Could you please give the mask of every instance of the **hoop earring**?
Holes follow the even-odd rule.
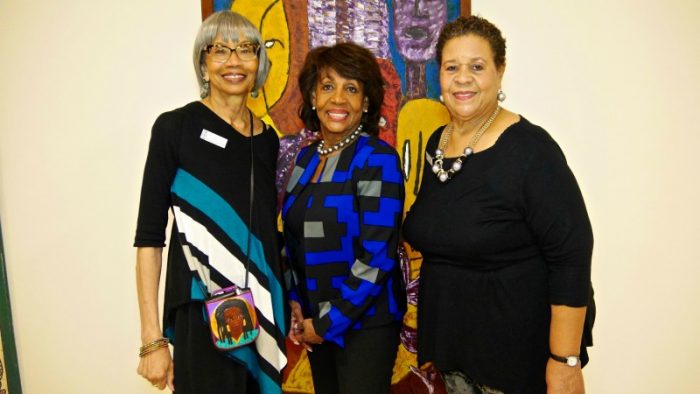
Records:
[[[500,102],[501,102],[505,101],[506,97],[507,97],[505,93],[504,93],[502,89],[499,89],[497,96],[497,100]]]

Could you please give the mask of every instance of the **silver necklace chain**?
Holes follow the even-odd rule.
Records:
[[[357,138],[362,130],[362,124],[360,124],[358,128],[339,142],[325,149],[325,140],[321,140],[321,141],[317,147],[317,151],[320,155],[324,156],[334,152],[348,145]]]
[[[501,106],[497,106],[493,113],[474,135],[468,145],[460,156],[453,163],[450,169],[446,170],[443,167],[444,153],[446,149],[453,130],[453,126],[451,122],[442,133],[437,149],[435,151],[435,155],[433,163],[432,170],[441,182],[445,183],[461,170],[463,162],[474,153],[474,147],[478,142],[481,137],[493,122],[501,110]]]

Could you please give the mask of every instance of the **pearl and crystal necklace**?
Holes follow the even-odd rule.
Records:
[[[473,148],[487,129],[488,129],[493,122],[500,111],[502,107],[498,106],[493,113],[474,135],[468,145],[460,156],[455,161],[449,170],[443,170],[444,153],[453,130],[451,122],[443,132],[437,148],[435,151],[435,155],[433,163],[432,170],[441,182],[445,182],[452,178],[455,174],[461,170],[462,164],[468,157],[474,153]]]
[[[325,149],[325,140],[322,139],[317,147],[317,151],[320,155],[324,156],[334,152],[348,145],[357,138],[362,130],[362,125],[360,124],[358,128],[343,139],[339,142]]]

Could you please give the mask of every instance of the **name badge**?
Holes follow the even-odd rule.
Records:
[[[225,148],[228,140],[227,139],[216,134],[205,129],[203,129],[201,133],[200,138],[221,148]]]

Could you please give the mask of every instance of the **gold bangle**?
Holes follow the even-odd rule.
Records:
[[[142,357],[157,350],[161,348],[164,348],[168,346],[167,343],[163,343],[161,344],[144,349],[140,351],[139,356],[140,357]]]
[[[148,349],[148,348],[161,345],[163,344],[167,344],[169,343],[169,339],[165,337],[163,337],[148,343],[140,347],[140,350]]]
[[[139,357],[143,357],[161,348],[165,348],[169,345],[165,344],[163,344],[158,346],[149,348],[144,350],[139,353]]]
[[[153,341],[146,344],[140,347],[139,352],[139,357],[143,357],[143,356],[163,347],[167,347],[169,343],[169,339],[164,337]]]
[[[151,348],[158,347],[160,347],[168,344],[169,342],[170,341],[166,338],[163,338],[156,340],[146,344],[140,347],[140,352],[142,352]]]

